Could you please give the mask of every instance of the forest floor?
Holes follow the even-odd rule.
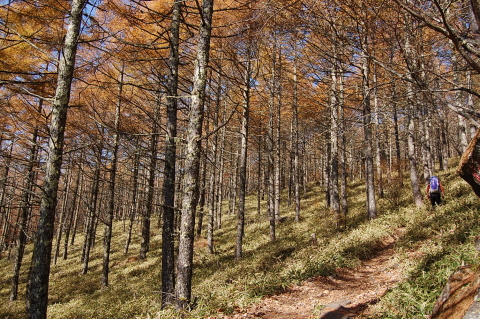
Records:
[[[220,316],[220,318],[235,319],[245,318],[282,319],[308,319],[317,318],[332,319],[367,318],[374,313],[369,306],[373,305],[390,289],[402,280],[402,274],[398,260],[395,255],[395,243],[402,232],[400,228],[395,236],[390,236],[384,239],[383,243],[378,248],[372,258],[362,261],[360,265],[354,268],[347,268],[337,269],[335,276],[324,277],[320,276],[311,278],[301,284],[286,289],[275,295],[266,297],[258,304],[244,311],[228,316]]]

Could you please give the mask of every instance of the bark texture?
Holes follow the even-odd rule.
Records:
[[[52,108],[50,128],[49,152],[46,165],[46,172],[40,209],[40,215],[37,232],[35,237],[32,261],[27,291],[28,298],[27,303],[29,317],[38,319],[47,317],[48,289],[53,235],[54,231],[55,211],[57,200],[57,194],[63,156],[64,136],[72,80],[79,37],[83,10],[87,0],[73,0],[69,21],[59,65],[58,72],[57,86]]]
[[[165,153],[164,182],[162,191],[163,203],[162,255],[162,307],[174,303],[175,286],[174,269],[174,231],[175,209],[176,151],[177,123],[177,97],[178,93],[179,39],[180,19],[183,5],[183,1],[175,1],[173,5],[171,29],[170,54],[168,63],[169,71],[167,86],[168,91],[167,104],[166,140]]]
[[[243,92],[243,96],[244,100],[241,129],[240,155],[239,158],[239,198],[237,218],[237,228],[235,252],[235,259],[238,260],[242,257],[242,252],[245,221],[245,205],[247,178],[247,150],[249,117],[250,105],[250,89],[251,67],[251,62],[250,59],[247,63],[245,74],[245,80]]]
[[[191,300],[191,292],[193,268],[193,252],[194,232],[195,212],[197,201],[197,194],[199,179],[200,145],[202,133],[203,113],[207,75],[207,68],[209,60],[210,46],[211,28],[214,0],[204,0],[201,10],[202,15],[202,19],[199,30],[199,39],[198,44],[190,106],[189,110],[186,137],[186,151],[184,184],[179,239],[179,249],[177,263],[177,271],[175,292],[176,298],[176,309],[183,309],[188,308]]]

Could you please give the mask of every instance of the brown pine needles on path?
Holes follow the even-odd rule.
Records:
[[[401,280],[401,269],[395,258],[394,246],[397,237],[390,236],[385,239],[372,258],[364,261],[357,268],[346,268],[338,269],[336,275],[327,277],[319,276],[311,278],[299,285],[287,289],[278,294],[264,298],[260,303],[243,312],[228,316],[219,316],[216,318],[236,319],[245,318],[250,319],[254,318],[273,319],[305,319],[322,318],[326,319],[365,318],[369,316],[369,306],[374,304],[390,289]]]

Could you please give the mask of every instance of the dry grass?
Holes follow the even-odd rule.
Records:
[[[477,219],[479,199],[474,196],[465,183],[455,176],[453,170],[441,175],[448,193],[446,204],[434,212],[424,209],[416,209],[412,206],[406,182],[401,190],[393,184],[386,190],[387,198],[378,200],[379,218],[373,221],[366,219],[363,186],[358,182],[349,188],[350,208],[347,228],[341,231],[335,230],[333,218],[325,208],[324,192],[319,186],[311,185],[302,200],[302,218],[300,222],[294,222],[294,207],[281,206],[281,211],[286,220],[277,226],[277,241],[269,242],[269,226],[264,206],[261,217],[257,215],[255,196],[248,199],[243,259],[237,262],[233,259],[236,229],[236,217],[224,215],[222,228],[215,231],[215,255],[209,255],[203,239],[197,242],[194,258],[195,263],[193,293],[197,301],[196,309],[182,315],[171,310],[160,310],[161,235],[158,229],[152,229],[152,249],[146,261],[136,260],[139,250],[139,238],[135,237],[128,256],[123,255],[124,235],[121,221],[115,225],[111,262],[111,287],[100,290],[102,245],[100,237],[92,253],[91,270],[87,275],[81,275],[80,259],[82,236],[78,236],[76,244],[70,248],[69,260],[60,259],[52,268],[50,295],[49,318],[201,318],[215,315],[219,312],[227,314],[245,308],[265,296],[316,275],[328,275],[334,273],[336,268],[356,265],[359,260],[370,258],[381,239],[401,227],[405,234],[397,244],[398,259],[408,279],[377,304],[379,318],[417,318],[428,312],[441,286],[451,270],[463,261],[475,262],[476,254],[469,240],[480,231],[480,224]],[[26,273],[23,273],[20,300],[12,303],[8,302],[10,276],[13,259],[3,258],[0,262],[1,297],[0,318],[25,318],[24,296]],[[318,246],[313,246],[310,240],[311,233],[317,234]],[[388,196],[392,194],[400,196],[394,205]],[[24,270],[27,270],[30,254],[26,254]]]

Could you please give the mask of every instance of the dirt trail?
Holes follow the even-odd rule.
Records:
[[[292,287],[279,294],[265,298],[258,304],[244,312],[235,314],[231,316],[224,316],[219,318],[237,319],[244,318],[282,319],[309,319],[313,318],[338,319],[357,318],[360,314],[369,315],[368,306],[377,302],[380,297],[389,289],[401,280],[401,271],[394,258],[395,237],[388,237],[384,241],[382,246],[374,257],[361,263],[357,268],[338,269],[336,276],[323,277],[319,276],[310,279],[300,285]]]

